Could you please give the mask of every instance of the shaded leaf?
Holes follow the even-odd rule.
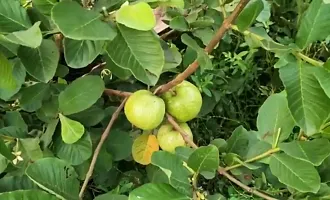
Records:
[[[51,10],[55,5],[55,4],[59,2],[56,0],[32,0],[33,6],[34,7],[38,9],[42,14],[46,15],[50,15],[51,11]]]
[[[79,191],[79,182],[77,178],[77,175],[73,168],[62,160],[55,158],[44,158],[39,160],[29,165],[26,171],[27,176],[41,188],[52,194],[53,194],[61,199],[73,200],[77,200],[79,199],[78,195]]]
[[[130,156],[132,151],[132,146],[133,142],[131,137],[130,137],[129,133],[122,131],[116,130],[112,130],[106,142],[106,147],[109,153],[113,156],[113,160],[116,161],[122,160]]]
[[[43,99],[44,99],[46,95],[49,95],[49,84],[41,83],[37,83],[24,89],[22,92],[20,100],[20,105],[24,111],[33,112],[40,108],[41,108]]]
[[[101,20],[102,15],[97,12],[85,9],[76,2],[72,1],[62,1],[54,6],[51,13],[51,17],[54,22],[65,37],[77,40],[112,40],[116,35],[115,29],[105,22]]]
[[[164,53],[161,47],[159,40],[155,34],[151,31],[141,31],[132,29],[119,24],[117,24],[119,32],[116,38],[108,44],[106,52],[109,57],[118,67],[131,71],[135,78],[144,83],[148,85],[154,85],[156,84],[161,73],[165,62],[164,57]]]
[[[41,44],[38,48],[32,48],[21,46],[18,50],[18,57],[20,58],[28,73],[35,78],[40,81],[46,83],[52,79],[55,74],[59,59],[59,52],[56,45],[52,40],[48,39],[44,39]]]
[[[85,126],[94,126],[101,122],[103,119],[105,115],[105,114],[104,110],[99,107],[93,105],[89,108],[81,112],[70,115],[70,118],[81,123]],[[93,116],[92,118],[90,117]]]
[[[12,90],[13,89],[17,86],[17,83],[13,74],[13,66],[5,56],[0,52],[0,77],[2,77],[0,80],[0,89]]]
[[[45,200],[43,199],[52,200],[59,200],[58,198],[50,194],[40,190],[19,190],[11,192],[0,193],[0,199],[13,200],[21,199],[28,200]]]
[[[18,190],[25,190],[34,189],[38,189],[38,186],[25,175],[21,175],[23,176],[7,176],[0,179],[0,192],[8,192]]]
[[[114,194],[110,192],[109,193],[103,194],[98,196],[93,199],[95,200],[128,200],[128,197],[124,195]]]
[[[39,145],[40,141],[39,138],[24,138],[19,140],[20,144],[20,145],[24,150],[24,151],[27,155],[31,161],[35,161],[39,159],[43,158],[43,153]]]
[[[235,21],[236,24],[241,31],[243,31],[245,30],[253,24],[261,12],[264,8],[264,4],[262,0],[251,0],[244,9],[239,15]]]
[[[64,91],[60,93],[59,98],[59,109],[63,114],[68,115],[80,112],[92,106],[101,96],[105,88],[103,80],[98,76],[89,75],[77,79],[70,84]]]

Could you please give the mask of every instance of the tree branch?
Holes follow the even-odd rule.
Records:
[[[256,190],[255,190],[244,184],[229,174],[226,170],[226,169],[219,166],[217,170],[219,174],[224,176],[237,185],[248,192],[260,197],[261,197],[267,200],[276,200],[278,199],[269,196]],[[178,131],[179,131],[183,138],[186,143],[190,146],[195,149],[199,148],[198,147],[188,136],[185,132],[174,119],[171,115],[167,114],[166,113],[168,122]]]
[[[79,194],[79,198],[82,199],[86,188],[90,178],[92,176],[95,165],[102,146],[107,138],[113,125],[119,114],[123,108],[127,99],[128,98],[125,98],[120,105],[113,114],[106,128],[102,134],[101,138],[94,152],[92,160],[88,171],[82,187]]]
[[[209,54],[220,41],[223,37],[226,32],[231,26],[231,25],[235,20],[249,1],[250,0],[241,0],[229,17],[225,19],[222,25],[209,43],[204,50]],[[199,66],[199,64],[197,60],[196,60],[191,64],[190,64],[188,68],[183,72],[179,74],[176,78],[169,82],[165,84],[160,86],[155,90],[154,94],[161,94],[167,91],[183,81],[197,70]]]
[[[104,92],[105,94],[110,95],[118,96],[123,97],[128,97],[133,93],[121,91],[117,90],[109,89],[105,89]]]

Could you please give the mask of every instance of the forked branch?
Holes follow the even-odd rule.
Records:
[[[231,25],[236,19],[247,4],[250,0],[241,0],[236,7],[229,17],[225,19],[221,26],[211,40],[204,50],[209,54],[220,41],[222,39],[226,32],[231,26]],[[161,94],[169,90],[180,83],[186,79],[198,69],[199,65],[198,61],[196,60],[191,64],[190,64],[186,70],[178,75],[176,78],[169,82],[165,84],[160,86],[156,89],[154,93],[157,94]]]

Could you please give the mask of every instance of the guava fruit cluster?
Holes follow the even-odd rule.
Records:
[[[166,111],[178,121],[181,128],[187,133],[192,141],[193,137],[191,130],[186,122],[195,118],[198,114],[202,105],[202,97],[200,92],[196,86],[186,80],[179,84],[159,97],[155,95],[151,92],[146,90],[140,90],[132,94],[127,101],[124,108],[125,114],[128,120],[135,126],[143,130],[150,130],[155,129],[159,126],[157,137],[159,145],[164,151],[174,152],[176,147],[185,145],[185,142],[179,132],[174,129],[171,124],[167,123],[162,124]]]

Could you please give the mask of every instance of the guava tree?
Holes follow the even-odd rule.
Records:
[[[330,194],[329,179],[330,160],[329,125],[330,102],[329,79],[330,75],[328,58],[311,55],[310,50],[320,43],[328,49],[330,30],[330,2],[326,0],[300,1],[295,2],[280,0],[269,2],[265,0],[198,0],[194,1],[174,0],[135,1],[111,0],[0,0],[0,199],[23,199],[27,200],[50,199],[74,200],[79,199],[154,200],[227,199],[219,190],[209,191],[202,184],[221,178],[223,184],[228,185],[232,184],[256,198],[267,199],[328,199]],[[272,92],[260,108],[256,121],[256,130],[248,130],[242,126],[237,127],[228,139],[216,138],[208,145],[198,146],[190,122],[196,118],[219,101],[218,88],[207,88],[219,77],[207,75],[215,68],[223,42],[239,44],[231,50],[235,53],[234,59],[227,57],[238,68],[245,70],[241,57],[235,52],[240,45],[252,52],[262,51],[277,61],[272,70],[278,72],[282,84],[281,91]],[[280,40],[269,30],[271,14],[290,5],[297,10],[290,38]],[[160,32],[155,29],[160,25],[168,28]],[[231,38],[244,39],[244,44]],[[161,17],[156,17],[155,11],[160,11]],[[173,34],[176,40],[168,39]],[[291,25],[290,19],[285,22]]]

